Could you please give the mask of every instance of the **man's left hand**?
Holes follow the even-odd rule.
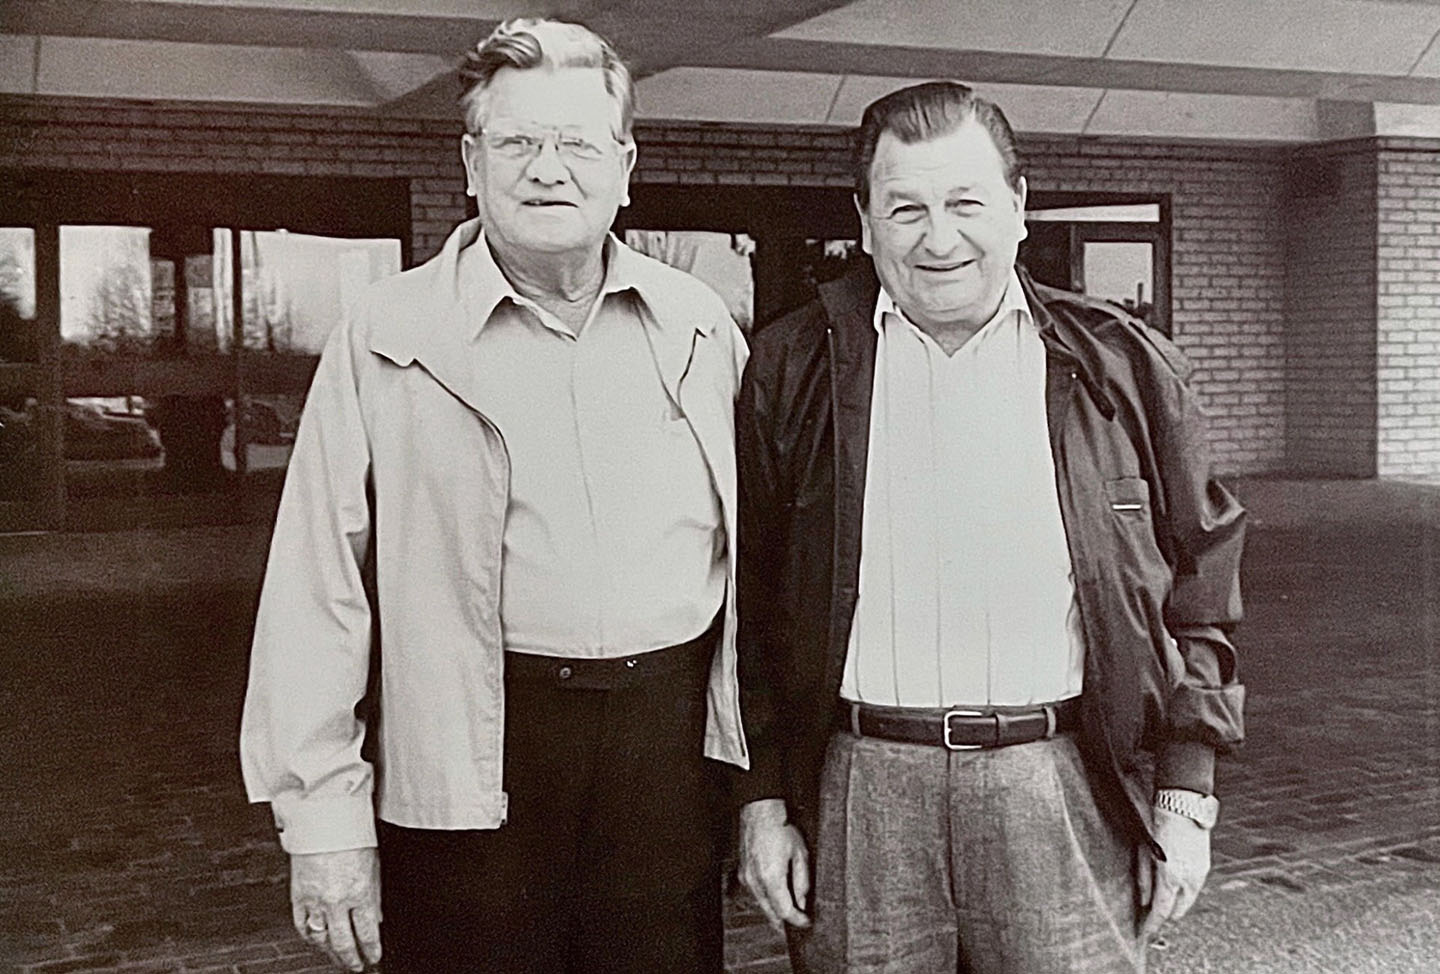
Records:
[[[1211,866],[1210,832],[1189,819],[1158,807],[1154,812],[1155,835],[1166,856],[1166,861],[1156,861],[1147,848],[1142,848],[1137,862],[1140,905],[1145,912],[1141,933],[1142,944],[1152,939],[1166,920],[1182,918],[1190,909],[1205,881]]]

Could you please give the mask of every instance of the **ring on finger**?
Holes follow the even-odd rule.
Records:
[[[323,934],[326,930],[326,922],[323,916],[310,915],[307,919],[305,927],[307,933],[314,935],[317,934]]]

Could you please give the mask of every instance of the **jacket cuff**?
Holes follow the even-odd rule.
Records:
[[[277,797],[271,804],[282,847],[289,855],[339,851],[377,846],[373,806],[368,794],[342,798],[308,799]]]
[[[1177,741],[1166,745],[1160,754],[1156,765],[1155,788],[1175,788],[1188,790],[1211,796],[1214,792],[1215,750],[1206,744],[1192,741]]]
[[[750,756],[750,769],[746,771],[737,769],[733,771],[731,793],[737,809],[753,801],[769,798],[787,798],[782,758],[777,749],[756,747],[752,741]]]

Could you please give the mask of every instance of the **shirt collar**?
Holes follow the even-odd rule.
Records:
[[[713,327],[713,323],[698,324],[688,319],[676,320],[676,315],[661,313],[670,303],[663,276],[667,268],[629,248],[612,233],[605,239],[605,273],[597,303],[609,295],[631,291],[635,293],[663,332],[670,323],[708,334]],[[475,324],[471,338],[478,337],[500,303],[507,299],[520,306],[535,308],[535,303],[517,292],[497,265],[482,229],[471,245],[463,250],[457,264],[458,285]]]
[[[1012,268],[999,305],[995,313],[976,334],[987,330],[1005,320],[1010,313],[1017,313],[1022,323],[1027,322],[1033,327],[1035,322],[1016,271]],[[886,289],[881,283],[872,320],[873,325],[877,332],[883,332],[884,317],[887,313],[893,314],[914,327],[913,323],[896,304]]]

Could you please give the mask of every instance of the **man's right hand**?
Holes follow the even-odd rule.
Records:
[[[379,962],[381,955],[379,924],[381,919],[378,851],[374,847],[340,851],[290,855],[292,916],[295,928],[306,942],[328,954],[335,965],[357,972]]]
[[[807,849],[800,830],[788,823],[784,799],[772,798],[750,802],[743,807],[740,814],[739,856],[740,860],[739,878],[757,901],[762,911],[775,929],[783,931],[783,922],[799,927],[809,927],[810,921],[804,912],[810,891],[810,874]]]

